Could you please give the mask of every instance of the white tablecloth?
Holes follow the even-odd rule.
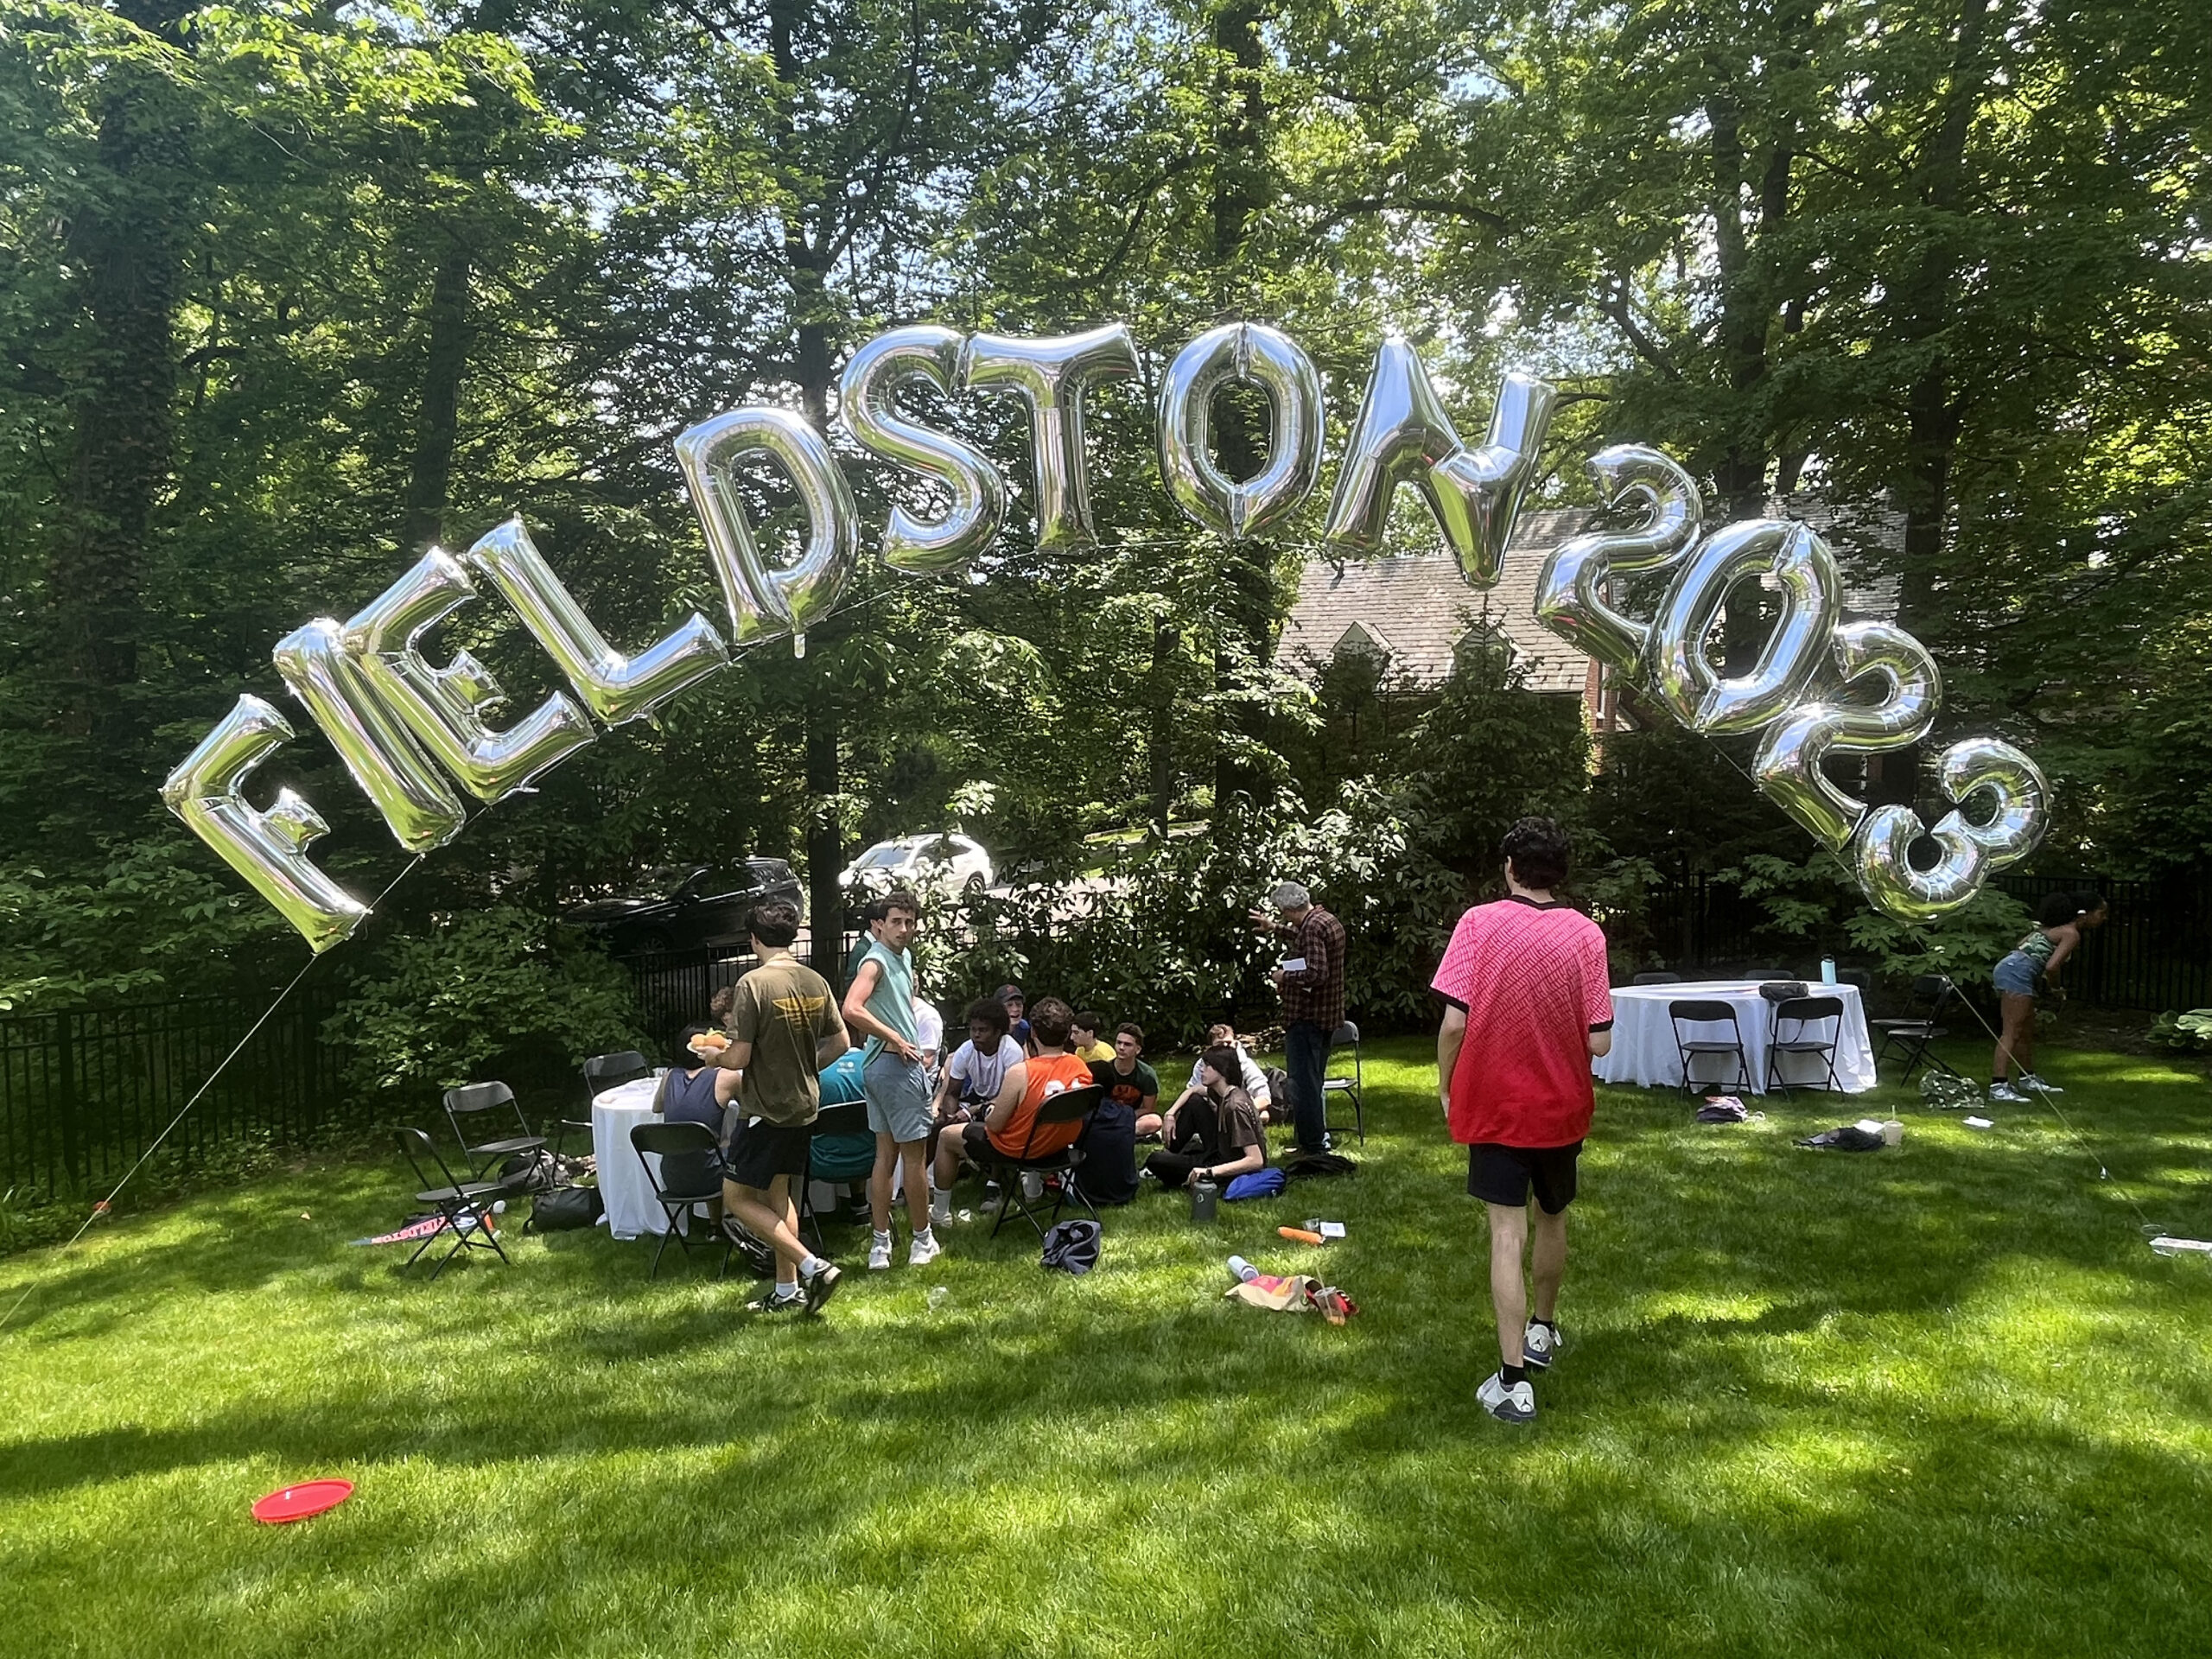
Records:
[[[649,1077],[618,1085],[594,1096],[592,1111],[593,1135],[598,1181],[609,1231],[617,1239],[632,1239],[642,1233],[659,1234],[666,1230],[666,1214],[654,1197],[653,1187],[630,1141],[629,1130],[637,1124],[658,1121],[651,1110],[658,1082]],[[657,1176],[659,1158],[648,1154]]]
[[[1616,1017],[1611,1052],[1592,1061],[1593,1075],[1607,1083],[1681,1087],[1683,1076],[1668,1004],[1684,1000],[1726,1001],[1735,1008],[1753,1093],[1764,1091],[1768,1049],[1773,1035],[1772,1005],[1759,995],[1755,982],[1712,982],[1616,988],[1611,992]],[[1859,989],[1855,985],[1808,983],[1808,995],[1839,997],[1846,1005],[1837,1033],[1836,1070],[1845,1092],[1858,1093],[1876,1086],[1873,1054]],[[1815,1055],[1785,1055],[1782,1061],[1782,1077],[1795,1086],[1825,1087],[1826,1063]],[[1742,1092],[1729,1055],[1692,1056],[1693,1073],[1700,1080],[1719,1078],[1732,1092]],[[1684,1023],[1683,1034],[1691,1040],[1730,1040],[1727,1023],[1698,1026]],[[1802,1034],[1815,1041],[1826,1036],[1829,1026],[1824,1021],[1810,1023]],[[1794,1022],[1788,1034],[1793,1040],[1799,1034]]]

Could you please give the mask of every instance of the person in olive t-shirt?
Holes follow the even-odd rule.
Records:
[[[798,925],[798,908],[788,899],[771,899],[754,907],[749,926],[759,963],[734,986],[727,1029],[732,1040],[718,1063],[740,1073],[740,1120],[725,1155],[725,1210],[775,1249],[779,1273],[775,1292],[753,1306],[762,1312],[818,1311],[836,1287],[840,1271],[807,1249],[798,1236],[792,1184],[803,1176],[819,1102],[818,1071],[842,1057],[850,1044],[828,982],[790,955]]]

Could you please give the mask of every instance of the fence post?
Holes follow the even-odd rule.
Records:
[[[59,1098],[65,1169],[72,1186],[81,1190],[86,1183],[80,1122],[81,1096],[78,1047],[80,1036],[79,1014],[73,1010],[57,1015],[60,1077]]]

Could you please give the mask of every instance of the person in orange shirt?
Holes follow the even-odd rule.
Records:
[[[989,1156],[1039,1158],[1071,1146],[1082,1134],[1080,1122],[1036,1127],[1036,1117],[1046,1100],[1067,1090],[1087,1087],[1093,1082],[1089,1062],[1069,1052],[1073,1012],[1065,1001],[1048,995],[1030,1007],[1028,1015],[1035,1052],[1007,1069],[997,1095],[982,1121],[962,1124],[957,1137],[949,1133],[940,1136],[936,1172],[938,1187],[949,1190],[963,1160],[979,1164]]]

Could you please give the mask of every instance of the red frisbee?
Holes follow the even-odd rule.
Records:
[[[293,1522],[320,1514],[344,1502],[353,1491],[353,1483],[342,1479],[324,1479],[289,1486],[268,1495],[255,1503],[251,1512],[257,1521],[272,1524]]]

